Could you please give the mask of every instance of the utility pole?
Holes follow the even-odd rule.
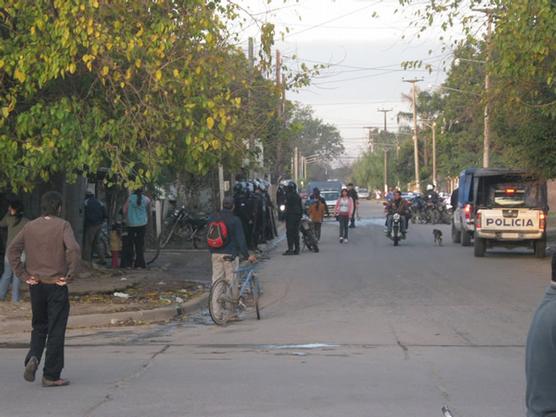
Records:
[[[294,177],[294,181],[297,183],[299,179],[299,157],[298,146],[294,147],[294,171],[293,173]]]
[[[414,149],[415,171],[415,188],[418,193],[421,189],[420,183],[419,164],[418,134],[417,127],[416,97],[416,83],[424,80],[421,78],[416,78],[408,80],[403,79],[404,82],[412,83],[412,93],[413,115],[413,135]]]
[[[252,92],[254,73],[254,41],[252,37],[249,37],[248,50],[249,72],[250,87],[252,87],[248,89],[248,110],[250,114],[252,107]],[[249,139],[249,151],[254,153],[255,145],[255,139],[251,131]]]
[[[281,59],[281,54],[279,50],[276,50],[276,85],[279,92],[280,90],[280,98],[278,102],[277,109],[277,116],[279,121],[282,121],[283,115],[283,102],[284,98],[282,80],[281,68],[282,64]],[[282,173],[282,143],[281,139],[278,135],[276,138],[276,161],[277,179]]]
[[[432,165],[433,163],[432,176],[433,184],[436,188],[437,184],[436,167],[436,123],[437,122],[433,121],[432,126]]]
[[[386,194],[388,191],[388,149],[386,145],[383,146],[384,154],[384,190]],[[393,109],[378,109],[378,111],[383,113],[384,117],[384,141],[386,141],[386,137],[388,132],[387,129],[387,113],[393,111]]]
[[[484,8],[480,9],[471,9],[474,11],[483,13],[487,15],[487,31],[485,40],[486,50],[485,75],[484,89],[485,89],[484,121],[484,129],[483,133],[484,137],[483,150],[483,167],[488,168],[490,164],[490,160],[489,156],[490,152],[490,91],[491,87],[489,66],[492,54],[492,27],[495,14],[498,10],[490,8]]]

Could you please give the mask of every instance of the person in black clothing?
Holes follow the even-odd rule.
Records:
[[[347,186],[348,190],[348,195],[353,201],[353,205],[354,209],[351,217],[350,228],[355,228],[355,216],[358,209],[359,202],[358,201],[358,194],[353,185],[353,183],[349,183]]]
[[[287,186],[287,191],[286,195],[285,208],[286,230],[288,249],[283,255],[298,255],[300,251],[300,240],[299,231],[300,221],[302,217],[303,211],[301,198],[297,192],[297,188],[295,182],[289,182]]]
[[[103,223],[107,218],[107,214],[105,206],[96,198],[92,192],[87,192],[84,204],[85,229],[84,233],[83,260],[89,263],[92,263],[93,253],[93,248],[98,245],[99,237]],[[97,249],[101,265],[105,263],[104,253]]]
[[[435,190],[435,186],[432,184],[428,184],[426,190],[424,197],[425,202],[430,202],[436,205],[440,199],[439,195]]]
[[[457,206],[458,202],[459,188],[455,188],[451,195],[450,199],[450,203],[452,207],[452,210],[455,210]]]
[[[253,229],[252,233],[253,249],[258,251],[258,243],[265,243],[264,231],[265,227],[264,223],[265,213],[265,203],[263,194],[259,184],[255,182],[254,187],[254,192],[252,193],[253,205]]]
[[[243,232],[249,249],[253,249],[252,239],[253,223],[252,214],[253,210],[252,206],[253,201],[249,198],[249,194],[245,183],[237,183],[234,188],[234,205],[233,214],[239,218],[243,228]]]

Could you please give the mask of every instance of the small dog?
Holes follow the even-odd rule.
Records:
[[[438,229],[433,229],[433,231],[434,243],[438,245],[438,246],[442,246],[442,231]]]

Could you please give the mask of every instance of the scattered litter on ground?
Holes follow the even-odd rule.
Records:
[[[308,350],[312,349],[316,349],[333,348],[338,346],[339,345],[329,344],[317,343],[314,343],[310,344],[303,344],[281,345],[265,345],[264,348],[269,349],[275,349],[279,350],[284,349],[306,349]]]
[[[129,298],[129,294],[124,293],[120,292],[114,292],[113,296],[120,298],[127,299]]]

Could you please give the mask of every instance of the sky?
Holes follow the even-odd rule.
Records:
[[[311,65],[323,63],[330,66],[313,79],[311,85],[297,92],[287,92],[287,98],[311,106],[316,116],[338,128],[342,135],[346,149],[345,162],[358,157],[367,148],[368,138],[366,127],[383,127],[385,117],[378,109],[393,109],[387,115],[387,129],[393,131],[397,129],[396,116],[399,111],[411,112],[411,102],[402,98],[402,93],[409,93],[411,85],[402,79],[422,78],[418,88],[429,90],[441,84],[445,77],[444,66],[451,61],[451,52],[442,49],[441,32],[433,28],[418,39],[416,29],[411,27],[413,7],[394,13],[399,6],[398,0],[298,0],[276,0],[267,5],[267,0],[239,0],[239,4],[256,17],[276,24],[278,33],[288,31],[283,40],[277,40],[276,45],[284,57],[285,63],[290,67],[295,67],[301,62]],[[432,65],[432,73],[424,69],[402,70],[402,61],[420,60]],[[254,27],[246,32],[245,36],[255,36]]]

